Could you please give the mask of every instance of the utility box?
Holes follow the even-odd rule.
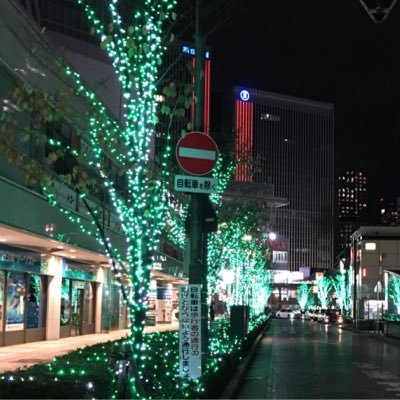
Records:
[[[243,338],[247,336],[248,329],[249,313],[249,306],[239,305],[233,305],[230,309],[230,333],[232,337],[237,336],[235,337]]]

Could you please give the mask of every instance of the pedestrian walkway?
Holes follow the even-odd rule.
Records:
[[[107,333],[91,334],[87,335],[77,336],[54,340],[43,341],[3,347],[0,347],[0,373],[7,371],[13,370],[52,360],[56,356],[60,356],[68,353],[78,348],[94,345],[100,343],[117,340],[129,336],[129,329],[113,331]],[[160,324],[156,326],[147,326],[143,329],[145,333],[169,331],[178,329],[178,322],[170,324]]]

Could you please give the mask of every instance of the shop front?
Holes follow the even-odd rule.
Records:
[[[41,268],[41,258],[40,254],[25,250],[9,246],[2,245],[0,248],[0,346],[5,346],[43,340],[45,339],[48,278],[43,272]]]
[[[110,313],[110,329],[114,330],[129,329],[129,316],[128,307],[124,299],[119,286],[114,281],[111,285],[111,301],[109,313]],[[127,285],[126,289],[128,297],[130,296],[130,289]]]
[[[186,285],[188,282],[184,276],[182,262],[174,259],[164,254],[158,254],[153,264],[151,272],[151,277],[148,295],[148,306],[145,325],[169,324],[177,322],[179,317],[178,292],[179,285]]]
[[[63,261],[62,266],[61,296],[60,309],[60,338],[95,333],[96,297],[97,284],[95,281],[95,272],[93,266],[86,264],[77,262]]]

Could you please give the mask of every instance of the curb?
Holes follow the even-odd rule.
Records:
[[[255,351],[264,335],[265,330],[268,328],[270,321],[266,326],[255,339],[246,356],[233,376],[220,396],[219,399],[234,399],[238,391],[250,364],[254,357]]]
[[[400,339],[384,335],[369,334],[369,336],[379,341],[381,341],[392,344],[399,345],[400,343]]]

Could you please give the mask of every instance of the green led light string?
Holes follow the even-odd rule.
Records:
[[[400,312],[400,276],[395,273],[388,273],[389,275],[388,285],[387,292],[388,296],[393,302],[393,304],[396,308],[397,318],[392,318],[398,320]]]
[[[331,279],[329,277],[323,276],[322,278],[317,280],[317,287],[318,291],[317,294],[321,304],[321,308],[326,309],[328,306],[328,297],[332,287]]]
[[[160,234],[165,224],[166,201],[167,161],[165,154],[161,163],[161,180],[152,179],[150,172],[150,148],[156,116],[156,80],[160,63],[165,47],[162,43],[162,25],[172,14],[176,1],[145,1],[142,9],[134,11],[132,25],[124,26],[122,19],[118,12],[118,2],[114,0],[108,3],[111,24],[105,27],[87,1],[77,0],[82,6],[90,23],[102,42],[102,46],[111,58],[120,82],[124,101],[124,115],[122,127],[110,122],[106,117],[106,112],[93,93],[85,89],[78,74],[67,69],[67,73],[74,78],[78,88],[77,92],[85,97],[104,118],[100,119],[96,116],[89,119],[91,146],[95,158],[94,165],[99,172],[121,222],[123,231],[127,238],[127,252],[126,259],[129,266],[133,297],[129,308],[130,312],[133,353],[139,367],[139,375],[143,374],[140,368],[145,356],[142,338],[151,265],[152,252],[156,250]],[[116,155],[116,159],[121,165],[127,177],[128,197],[124,199],[118,195],[103,165],[106,149]],[[112,143],[112,137],[116,134],[122,139]],[[137,397],[138,393],[133,383],[133,395]],[[166,152],[171,149],[167,145]]]
[[[306,307],[309,299],[309,295],[311,290],[311,288],[308,284],[304,283],[303,283],[299,285],[297,289],[297,301],[301,309],[301,310],[305,310]]]

